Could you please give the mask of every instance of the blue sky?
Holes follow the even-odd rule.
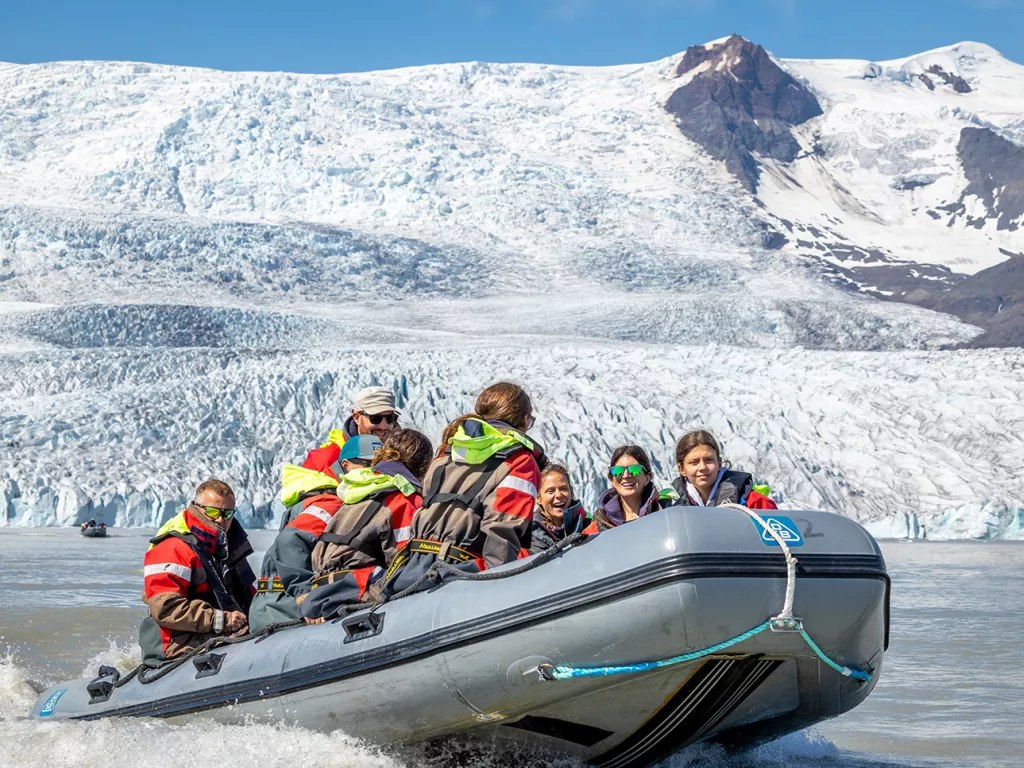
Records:
[[[280,70],[323,73],[356,71],[469,60],[514,61],[596,65],[651,61],[682,50],[687,46],[738,32],[784,57],[896,58],[967,39],[991,44],[1009,58],[1024,64],[1024,0],[522,0],[513,3],[496,0],[362,0],[306,0],[302,2],[251,0],[0,0],[0,60],[21,63],[75,59],[132,60],[242,70]]]

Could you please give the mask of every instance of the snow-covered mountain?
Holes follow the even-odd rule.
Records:
[[[835,508],[893,534],[1014,535],[1024,529],[1021,350],[940,351],[949,345],[1021,345],[1023,233],[1024,70],[983,45],[967,43],[897,62],[791,61],[734,36],[651,64],[605,68],[471,63],[339,76],[239,73],[128,63],[70,62],[0,69],[0,524],[66,524],[97,513],[123,524],[153,524],[176,508],[201,475],[220,473],[242,488],[254,522],[267,519],[279,466],[325,438],[358,386],[381,382],[401,393],[409,421],[435,436],[487,381],[514,375],[536,396],[542,442],[572,465],[590,503],[602,486],[603,462],[616,442],[636,439],[652,448],[667,481],[674,437],[705,424],[722,436],[732,460],[769,481],[785,505]]]

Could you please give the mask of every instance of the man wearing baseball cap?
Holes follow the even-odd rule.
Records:
[[[352,413],[347,419],[342,430],[331,430],[328,442],[316,449],[311,450],[303,463],[303,467],[328,474],[338,480],[346,470],[341,465],[343,448],[356,437],[370,436],[381,443],[398,421],[400,413],[396,408],[395,395],[390,389],[378,386],[363,388],[356,394]],[[372,450],[366,458],[362,454],[369,450],[370,442],[363,442],[354,456],[347,459],[357,458],[366,461],[367,467],[372,457]]]

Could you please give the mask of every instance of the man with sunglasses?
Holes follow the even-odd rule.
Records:
[[[396,408],[396,399],[394,393],[386,387],[374,386],[362,389],[356,394],[352,413],[347,419],[342,430],[331,430],[328,442],[318,448],[311,450],[302,465],[304,468],[327,474],[339,480],[345,470],[341,466],[340,456],[342,449],[354,436],[372,436],[383,442],[387,435],[398,423],[400,413]]]
[[[197,487],[193,500],[186,509],[163,525],[152,540],[144,561],[144,598],[150,613],[139,630],[144,664],[157,667],[216,636],[245,632],[247,625],[247,612],[255,592],[255,577],[245,559],[253,550],[241,525],[235,519],[235,499],[232,489],[222,481],[211,479]]]

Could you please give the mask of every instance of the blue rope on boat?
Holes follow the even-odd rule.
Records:
[[[840,665],[824,654],[807,632],[801,626],[800,631],[801,636],[818,657],[833,669],[843,675],[863,682],[867,682],[871,680],[871,674],[865,671],[855,670],[845,666]]]
[[[642,672],[695,660],[723,650],[749,639],[770,628],[772,623],[771,619],[754,628],[731,639],[702,650],[664,660],[617,666],[578,668],[567,666],[555,666],[551,668],[549,674],[552,679],[559,680],[588,677],[597,677]],[[856,670],[837,664],[822,651],[800,625],[799,634],[820,659],[833,669],[847,677],[866,682],[871,680],[871,673]]]

